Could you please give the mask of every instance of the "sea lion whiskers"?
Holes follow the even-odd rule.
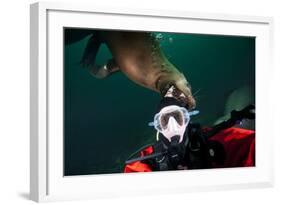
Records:
[[[198,90],[193,93],[194,98],[199,92],[201,92],[202,89],[200,87]]]

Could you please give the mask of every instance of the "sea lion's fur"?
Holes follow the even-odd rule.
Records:
[[[190,86],[185,77],[166,57],[164,53],[163,53],[157,40],[150,32],[135,32],[113,31],[98,31],[89,40],[82,59],[82,64],[98,75],[103,77],[107,76],[95,65],[95,58],[101,43],[105,43],[111,52],[113,57],[113,61],[111,61],[111,66],[103,67],[109,74],[118,70],[120,70],[131,80],[140,85],[161,93],[166,90],[169,86],[173,85],[186,96],[186,102],[189,108],[193,108],[195,105],[195,101],[192,95]]]

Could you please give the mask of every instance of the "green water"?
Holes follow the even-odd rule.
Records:
[[[154,129],[148,126],[148,122],[152,121],[155,109],[160,99],[159,94],[135,84],[119,71],[106,79],[101,80],[93,77],[84,69],[80,67],[79,62],[82,56],[88,37],[64,47],[64,175],[71,175],[114,173],[122,172],[124,162],[129,155],[144,145],[153,142],[155,137]],[[204,125],[210,126],[223,114],[227,97],[233,90],[245,86],[252,88],[250,99],[254,103],[255,71],[255,38],[247,37],[187,34],[174,34],[162,33],[161,47],[174,65],[184,74],[191,84],[197,103],[197,108],[201,114],[191,119]],[[97,57],[97,64],[102,65],[111,55],[106,46],[102,45]]]

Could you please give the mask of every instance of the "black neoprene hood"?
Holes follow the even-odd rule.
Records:
[[[176,99],[172,97],[164,97],[160,102],[157,108],[156,113],[160,112],[161,109],[168,106],[173,105],[174,105],[181,107],[185,107],[186,109],[186,104],[182,102],[181,102]]]

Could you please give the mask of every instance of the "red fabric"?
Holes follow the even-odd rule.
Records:
[[[138,161],[133,163],[132,163],[125,166],[124,172],[126,173],[135,172],[151,172],[152,170],[149,165],[146,164]],[[150,146],[146,148],[140,152],[141,156],[142,157],[146,155],[152,154],[153,153],[153,149],[152,146]]]
[[[214,165],[214,169],[216,167],[242,167],[255,166],[255,132],[251,130],[249,130],[238,128],[228,128],[228,129],[221,131],[209,139],[211,140],[215,140],[221,143],[224,147],[226,153],[225,160],[223,166],[220,166]]]
[[[208,140],[213,140],[217,141],[222,144],[225,150],[226,154],[224,164],[219,166],[220,165],[213,164],[213,168],[241,167],[255,166],[255,131],[238,128],[228,128],[228,129],[221,131]],[[148,164],[142,163],[138,161],[130,164],[126,165],[124,171],[125,173],[132,172],[148,172],[152,171]],[[141,151],[141,156],[149,155],[153,152],[153,148],[150,146]]]

